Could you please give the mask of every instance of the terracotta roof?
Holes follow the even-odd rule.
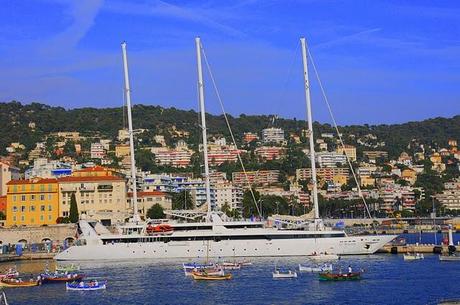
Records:
[[[13,185],[32,184],[42,184],[53,183],[57,183],[57,179],[53,178],[49,178],[43,179],[44,178],[40,178],[36,179],[32,179],[24,180],[26,179],[18,180],[12,180],[7,183],[7,185]]]
[[[167,194],[167,193],[159,191],[149,191],[147,192],[137,192],[137,196],[140,197],[157,196],[166,196]],[[132,197],[133,195],[133,193],[132,192],[128,192],[128,197]]]
[[[79,177],[67,176],[69,177],[64,177],[58,178],[58,182],[84,182],[103,181],[124,181],[124,179],[117,176],[89,176]]]

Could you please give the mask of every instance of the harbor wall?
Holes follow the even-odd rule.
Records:
[[[66,239],[71,242],[76,239],[76,224],[60,224],[56,225],[33,227],[0,228],[0,245],[15,244],[21,243],[24,244],[35,244],[44,243],[49,241],[55,244],[62,244]]]

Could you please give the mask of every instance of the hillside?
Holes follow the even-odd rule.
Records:
[[[61,107],[53,107],[43,104],[35,103],[24,105],[15,101],[0,104],[0,153],[5,155],[5,148],[12,142],[20,142],[26,145],[27,149],[33,148],[36,142],[42,140],[45,135],[51,132],[64,131],[78,131],[85,135],[98,135],[111,138],[115,138],[119,129],[123,127],[123,108],[83,108],[67,110]],[[391,125],[356,125],[339,127],[341,131],[345,136],[346,141],[352,144],[356,144],[356,139],[367,134],[372,134],[387,145],[381,149],[387,150],[390,156],[394,156],[407,149],[408,144],[415,138],[419,144],[437,146],[445,146],[448,139],[455,139],[460,142],[460,114],[451,118],[435,118],[422,121]],[[154,133],[163,133],[174,125],[177,129],[190,131],[189,142],[199,142],[198,113],[192,110],[187,111],[174,108],[165,108],[158,106],[135,105],[133,109],[134,128],[144,128],[149,129]],[[257,115],[251,116],[241,115],[237,117],[230,116],[230,124],[239,140],[245,131],[258,133],[269,125],[271,117],[266,115]],[[207,114],[207,122],[210,135],[222,134],[229,135],[223,117]],[[300,135],[300,130],[305,128],[305,121],[280,118],[276,120],[275,125],[284,129],[287,134],[294,132]],[[333,131],[329,124],[322,124],[315,122],[314,126],[316,134]],[[33,130],[28,124],[32,122],[36,124]],[[354,134],[353,138],[347,135]]]

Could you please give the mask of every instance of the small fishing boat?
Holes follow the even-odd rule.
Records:
[[[228,273],[226,274],[224,273],[217,275],[210,274],[205,271],[206,272],[201,272],[197,271],[192,273],[192,276],[194,280],[230,280],[232,277],[232,275]]]
[[[284,279],[293,278],[297,278],[297,273],[294,271],[289,270],[287,271],[281,271],[278,269],[274,269],[276,270],[272,273],[272,277],[275,279]]]
[[[439,256],[439,260],[442,261],[447,261],[451,262],[456,261],[460,261],[460,256],[459,256],[455,254],[443,254]]]
[[[321,266],[316,267],[304,266],[300,264],[299,265],[299,271],[302,272],[318,273],[319,272],[331,272],[333,269],[332,264],[325,264]]]
[[[330,261],[339,260],[340,258],[341,257],[336,254],[331,254],[324,252],[326,253],[322,253],[316,254],[318,253],[313,253],[313,254],[308,256],[309,259],[316,261]]]
[[[39,280],[31,279],[27,281],[23,281],[22,279],[18,278],[5,278],[0,281],[0,286],[5,287],[16,288],[25,287],[29,287],[38,286],[40,285],[40,281]]]
[[[5,273],[0,274],[0,280],[6,278],[12,278],[17,277],[19,276],[19,272],[15,269],[17,268],[9,268],[9,269],[4,272]]]
[[[221,264],[219,264],[217,265],[225,270],[237,270],[241,269],[241,264],[234,262],[236,263],[228,262],[224,262]]]
[[[409,252],[403,255],[403,257],[404,261],[408,261],[419,260],[424,259],[424,255],[420,253],[409,253]]]
[[[211,263],[202,264],[192,263],[184,263],[183,266],[183,268],[185,275],[190,275],[195,271],[200,271],[198,270],[205,271],[212,271],[216,269],[217,269],[215,264]]]
[[[86,291],[101,290],[106,289],[107,281],[103,280],[105,281],[89,280],[91,281],[70,282],[72,283],[67,282],[66,285],[66,290],[77,291]]]
[[[80,270],[80,266],[79,265],[71,264],[69,265],[57,265],[55,271],[58,272],[62,273],[69,272],[75,272]]]
[[[345,273],[335,273],[325,272],[323,273],[319,273],[319,280],[322,281],[345,281],[360,280],[361,278],[361,273],[359,272]]]
[[[83,274],[73,273],[54,273],[52,274],[48,273],[44,273],[40,275],[43,283],[48,283],[69,282],[77,282],[81,281],[84,277],[84,275]]]

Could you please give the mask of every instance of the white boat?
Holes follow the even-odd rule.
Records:
[[[250,266],[254,264],[250,261],[245,259],[242,260],[238,262],[241,266]]]
[[[185,275],[190,276],[188,275],[192,275],[193,272],[205,270],[206,271],[212,272],[216,270],[216,265],[212,263],[203,264],[191,263],[184,263],[183,266],[183,268]]]
[[[403,255],[404,260],[407,261],[419,260],[424,259],[424,255],[420,253],[407,253]]]
[[[330,272],[334,269],[333,268],[332,264],[325,264],[321,266],[316,267],[306,266],[299,264],[299,271],[302,272],[318,273],[319,272]]]
[[[316,261],[332,261],[339,260],[340,258],[340,256],[336,254],[326,253],[320,253],[318,254],[313,254],[308,256],[309,259]]]
[[[373,254],[397,236],[393,235],[349,236],[344,232],[327,228],[319,217],[317,183],[313,180],[314,219],[306,219],[301,230],[282,230],[272,227],[267,227],[264,222],[242,221],[223,221],[219,215],[212,210],[209,187],[209,172],[207,158],[207,144],[202,72],[201,67],[201,43],[198,37],[196,41],[199,82],[198,80],[203,139],[203,151],[205,163],[205,177],[207,214],[204,222],[182,223],[169,223],[171,230],[168,234],[149,235],[146,231],[147,225],[140,221],[137,211],[136,188],[134,178],[133,205],[133,217],[131,222],[119,227],[119,233],[110,233],[107,229],[103,232],[96,232],[94,222],[83,220],[79,222],[80,234],[77,243],[53,257],[57,260],[88,260],[147,259],[180,258],[195,259],[231,257],[268,257],[305,256],[316,251],[339,255]],[[310,147],[314,147],[309,85],[306,58],[305,40],[301,38],[304,67],[305,91],[308,114]],[[132,129],[127,69],[126,50],[123,46],[129,129],[132,135]],[[130,136],[132,177],[135,177],[133,141]],[[314,149],[310,149],[310,155],[313,177],[316,177]],[[181,211],[186,214],[191,211]]]
[[[107,287],[107,281],[103,281],[99,282],[95,280],[91,280],[93,281],[82,281],[78,282],[66,283],[66,290],[75,291],[86,291],[105,290]]]
[[[225,270],[237,270],[241,269],[241,264],[237,263],[228,262],[224,262],[220,264],[217,265],[220,267]]]
[[[287,271],[281,271],[277,269],[272,273],[272,277],[275,279],[284,279],[293,278],[297,278],[297,273],[294,271],[289,270]]]
[[[460,261],[460,256],[453,254],[449,255],[439,255],[439,260],[442,261]]]

